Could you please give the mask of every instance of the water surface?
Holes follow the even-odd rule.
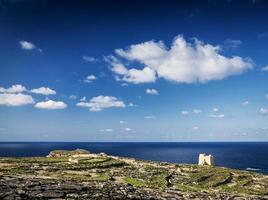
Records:
[[[0,142],[0,157],[7,156],[15,157],[30,156],[46,156],[50,151],[58,149],[71,150],[79,148],[88,150],[95,153],[104,152],[111,155],[130,157],[147,160],[164,161],[178,163],[197,163],[199,153],[206,153],[214,155],[215,159],[216,165],[229,167],[239,169],[244,169],[256,171],[268,174],[268,142],[185,142],[163,143],[150,143],[146,142],[142,143],[112,143],[70,142]]]

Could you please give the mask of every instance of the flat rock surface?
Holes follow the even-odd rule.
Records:
[[[0,199],[89,199],[196,199],[209,199],[213,200],[222,199],[236,200],[257,199],[268,199],[268,177],[264,175],[256,173],[220,167],[215,167],[181,164],[163,163],[137,160],[111,156],[104,154],[92,154],[84,150],[66,151],[57,150],[52,152],[46,157],[16,158],[0,158]]]

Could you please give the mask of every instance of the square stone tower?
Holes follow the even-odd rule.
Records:
[[[203,153],[201,154],[199,154],[199,158],[198,165],[206,165],[213,166],[215,165],[214,161],[214,157],[211,155],[207,155]]]

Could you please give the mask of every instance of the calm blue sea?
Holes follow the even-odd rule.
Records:
[[[46,156],[50,151],[58,149],[71,150],[79,148],[88,150],[95,153],[102,152],[113,155],[120,156],[130,157],[147,160],[164,161],[176,163],[197,163],[199,153],[208,153],[214,155],[215,159],[216,165],[240,169],[256,171],[266,174],[268,174],[268,142],[191,142],[157,143],[80,143],[76,142],[72,143],[60,142],[4,142],[0,142],[0,157],[4,157],[8,156],[12,157],[33,156]]]

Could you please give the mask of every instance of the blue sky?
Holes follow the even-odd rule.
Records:
[[[140,1],[89,1],[67,1],[63,4],[59,1],[42,0],[38,1],[22,0],[12,1],[0,0],[0,141],[216,141],[268,141],[268,63],[267,56],[268,34],[268,3],[262,0],[248,1]]]

